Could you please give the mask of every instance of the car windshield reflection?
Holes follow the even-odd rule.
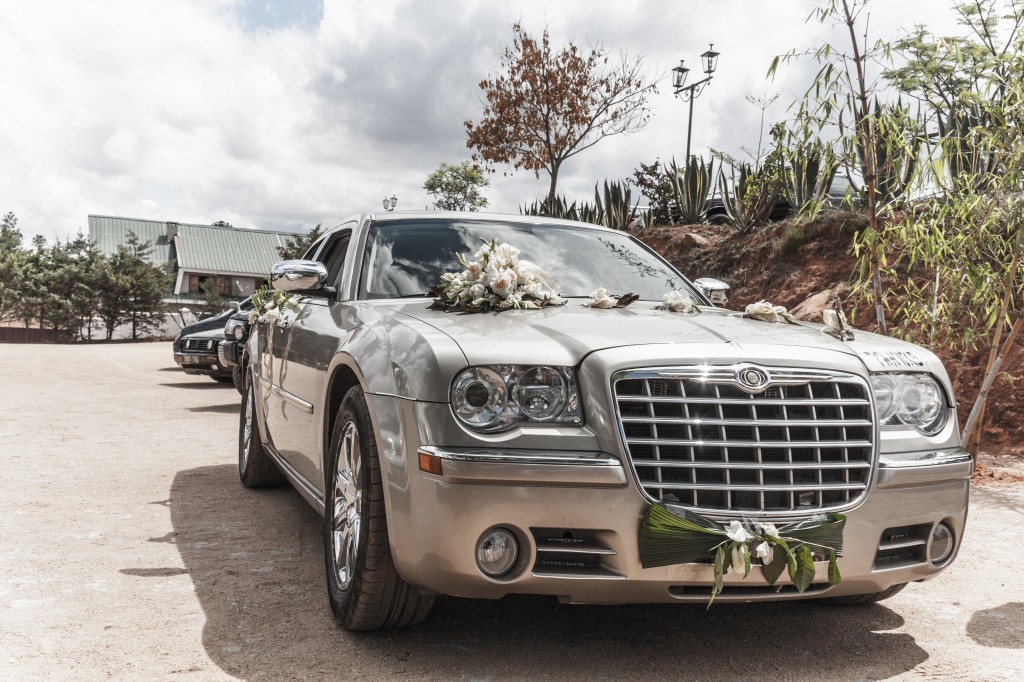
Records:
[[[483,242],[507,242],[521,251],[520,258],[534,263],[547,272],[559,285],[559,293],[564,297],[588,297],[597,287],[604,287],[616,294],[635,292],[643,300],[660,301],[666,292],[676,290],[687,293],[697,302],[702,299],[678,273],[629,235],[562,225],[411,219],[376,223],[371,227],[363,270],[362,297],[373,299],[405,298],[428,295],[444,272],[462,270],[455,255],[461,253],[471,258]]]

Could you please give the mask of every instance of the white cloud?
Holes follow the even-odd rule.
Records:
[[[694,105],[693,146],[695,154],[714,146],[739,155],[741,146],[756,146],[759,111],[743,99],[748,93],[783,92],[768,113],[768,122],[783,117],[788,100],[804,88],[812,66],[803,64],[783,70],[773,84],[763,78],[772,55],[816,43],[829,28],[803,23],[811,4],[722,1],[519,2],[378,0],[372,3],[330,0],[319,18],[314,3],[257,3],[261,0],[191,1],[128,0],[82,3],[4,3],[0,10],[0,84],[5,103],[0,128],[0,212],[15,211],[25,234],[64,237],[85,226],[87,213],[199,222],[219,220],[260,228],[304,228],[377,207],[384,194],[399,196],[399,207],[418,208],[429,203],[422,179],[441,162],[469,158],[462,121],[480,114],[479,81],[496,68],[512,22],[521,19],[529,32],[549,29],[554,41],[599,42],[611,49],[646,53],[651,70],[665,76],[650,126],[638,135],[609,139],[565,164],[559,190],[588,199],[596,181],[627,177],[640,161],[684,156],[687,105],[671,96],[666,75],[683,57],[692,66],[711,41],[722,54],[716,79]],[[955,30],[952,13],[923,0],[873,7],[872,30],[889,37],[922,16],[941,34]],[[507,177],[498,169],[489,192],[492,210],[510,211],[545,194],[548,180],[520,172]]]

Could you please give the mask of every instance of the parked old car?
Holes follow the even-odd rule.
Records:
[[[231,375],[234,386],[244,397],[245,389],[245,375],[246,367],[245,344],[250,332],[249,311],[253,309],[251,303],[244,309],[239,309],[228,316],[222,330],[222,338],[217,349],[219,361],[222,365],[231,369]]]
[[[346,220],[321,238],[303,260],[277,263],[272,274],[273,287],[292,296],[253,328],[239,433],[239,475],[247,488],[289,481],[323,517],[328,601],[345,628],[372,629],[407,625],[424,619],[436,594],[495,599],[511,593],[549,595],[570,603],[702,602],[737,602],[814,598],[859,603],[884,598],[908,583],[933,578],[954,560],[965,528],[971,459],[959,443],[953,389],[940,361],[926,349],[861,331],[835,338],[818,325],[763,321],[713,306],[699,289],[635,237],[591,225],[533,217],[431,212],[363,215]],[[722,552],[686,562],[657,565],[640,547],[655,508],[694,520],[727,543],[756,529],[766,534],[833,521],[843,530],[835,564],[808,548],[800,586],[784,575],[775,582],[759,571],[721,576]],[[431,291],[444,273],[463,270],[455,254],[471,255],[490,240],[508,243],[556,281],[565,305],[481,313],[431,309]],[[597,287],[639,297],[628,307],[587,307]],[[732,567],[757,567],[760,555],[738,545]],[[667,291],[697,305],[680,314],[662,304]]]
[[[172,343],[174,361],[187,374],[209,376],[219,382],[228,383],[233,381],[232,367],[224,362],[223,357],[219,355],[219,348],[224,338],[225,324],[230,317],[241,310],[246,311],[252,308],[251,300],[247,298],[240,303],[234,302],[226,312],[184,326]]]

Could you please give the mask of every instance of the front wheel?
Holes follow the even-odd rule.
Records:
[[[330,605],[337,621],[348,630],[372,630],[413,625],[427,617],[434,599],[403,580],[395,568],[390,549],[379,460],[368,410],[361,388],[353,387],[346,395],[339,409],[332,435],[326,491],[326,515],[324,527],[325,562]]]
[[[254,488],[278,485],[285,483],[285,479],[263,446],[257,418],[257,404],[253,379],[250,375],[246,381],[246,387],[240,410],[238,461],[239,476],[242,485],[248,488]]]

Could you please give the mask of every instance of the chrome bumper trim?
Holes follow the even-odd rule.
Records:
[[[418,451],[443,460],[443,475],[437,478],[446,482],[470,484],[595,487],[623,487],[628,483],[621,462],[610,454],[599,452],[577,452],[464,449],[444,449],[432,446],[421,446]]]
[[[954,480],[969,479],[974,470],[973,458],[964,448],[958,447],[949,450],[916,452],[912,453],[882,455],[879,460],[879,475],[877,484],[879,488],[894,488],[944,482]]]

